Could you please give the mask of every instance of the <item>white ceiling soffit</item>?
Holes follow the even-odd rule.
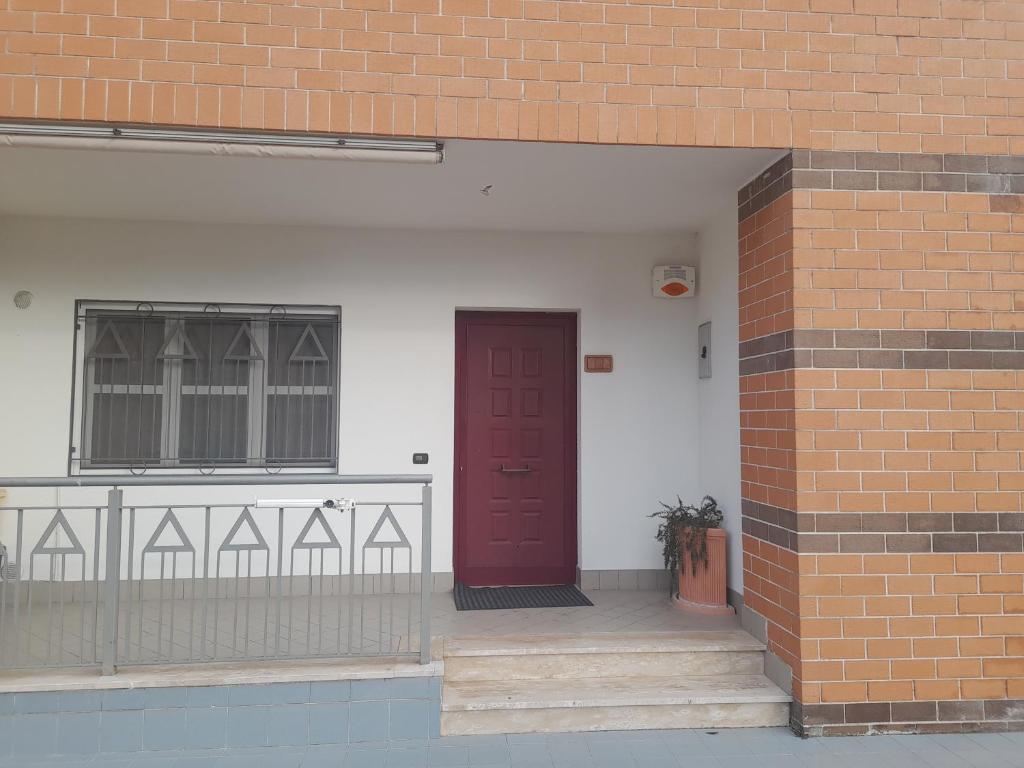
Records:
[[[354,227],[590,232],[675,232],[692,230],[724,207],[735,208],[737,189],[785,153],[778,150],[706,149],[635,147],[459,140],[446,142],[442,165],[412,165],[371,162],[328,162],[309,159],[187,155],[172,153],[12,147],[0,147],[0,214],[209,222],[260,223]]]

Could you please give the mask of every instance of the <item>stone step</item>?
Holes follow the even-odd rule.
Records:
[[[441,731],[446,735],[680,728],[713,728],[779,726],[788,723],[790,697],[762,675],[708,675],[696,677],[625,677],[564,680],[528,680],[445,682],[442,694]]]
[[[691,675],[760,674],[763,670],[763,644],[741,630],[720,631],[662,632],[619,634],[509,636],[499,637],[457,637],[446,640],[444,650],[446,682],[564,679],[604,677],[651,677]]]

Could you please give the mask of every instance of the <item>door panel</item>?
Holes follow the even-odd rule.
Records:
[[[457,314],[457,368],[456,577],[468,585],[571,583],[575,579],[576,557],[575,461],[576,441],[575,380],[575,316],[549,314],[463,313]]]

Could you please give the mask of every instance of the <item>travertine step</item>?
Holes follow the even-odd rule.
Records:
[[[744,631],[726,631],[660,632],[627,634],[561,635],[451,638],[445,641],[445,679],[452,682],[465,681],[548,679],[615,677],[741,674],[760,674],[763,670],[763,645]]]
[[[442,734],[471,734],[667,728],[751,727],[784,725],[788,722],[790,697],[762,675],[710,675],[697,677],[632,677],[555,680],[485,681],[445,683],[442,699]]]
[[[445,735],[679,728],[718,728],[786,725],[791,697],[763,676],[763,644],[741,630],[711,631],[449,638],[444,647],[445,668],[442,701],[441,730]]]

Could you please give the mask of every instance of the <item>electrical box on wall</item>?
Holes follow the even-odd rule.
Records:
[[[681,265],[664,265],[655,267],[653,271],[653,290],[654,296],[661,298],[675,299],[684,298],[692,295],[695,288],[695,268]]]
[[[712,375],[711,368],[711,333],[712,325],[710,321],[702,324],[698,327],[698,371],[700,379],[710,379]]]

